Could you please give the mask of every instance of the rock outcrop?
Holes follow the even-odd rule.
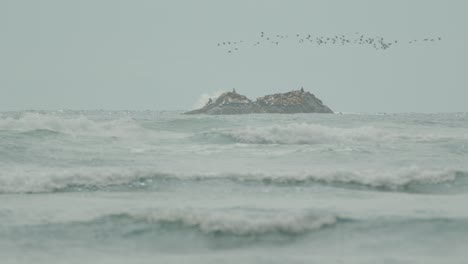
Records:
[[[263,96],[254,101],[251,100],[245,96],[233,91],[224,93],[214,100],[210,99],[208,103],[202,108],[187,112],[184,114],[199,114],[222,115],[261,113],[334,113],[330,108],[323,104],[323,102],[312,94],[301,89],[302,90],[295,90],[285,93],[281,93]]]

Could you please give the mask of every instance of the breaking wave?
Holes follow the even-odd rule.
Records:
[[[165,249],[198,248],[223,248],[244,247],[248,244],[292,242],[302,236],[312,235],[323,230],[332,229],[341,223],[352,222],[353,220],[339,218],[327,213],[315,214],[307,212],[264,211],[255,209],[191,209],[153,209],[148,212],[142,212],[107,214],[94,218],[79,220],[64,220],[60,222],[43,222],[25,225],[13,226],[7,231],[0,229],[0,237],[25,238],[29,241],[36,239],[43,241],[44,237],[53,237],[62,241],[74,240],[74,242],[93,243],[97,240],[100,244],[105,241],[111,243],[119,242],[140,243],[144,245],[150,245],[152,249],[157,248]]]
[[[89,191],[105,189],[111,187],[140,188],[145,186],[154,179],[160,179],[168,177],[168,174],[161,172],[149,170],[131,169],[105,168],[94,169],[90,168],[55,169],[28,168],[24,170],[4,171],[0,173],[0,193],[41,193],[67,191],[80,191],[84,190]]]
[[[294,124],[279,125],[260,127],[249,127],[222,129],[215,129],[202,133],[201,136],[209,139],[233,141],[238,143],[261,144],[312,144],[345,142],[363,142],[370,141],[385,142],[397,140],[432,141],[445,140],[455,138],[459,138],[466,139],[464,135],[443,135],[421,134],[417,135],[408,133],[401,133],[371,126],[366,126],[351,128],[347,128],[333,127],[316,124],[300,123],[292,123]]]
[[[169,226],[174,225],[180,227],[191,228],[206,234],[216,234],[240,236],[258,236],[272,234],[276,233],[288,235],[299,235],[324,228],[336,224],[338,219],[332,215],[320,216],[309,214],[295,214],[253,213],[234,211],[216,211],[176,210],[163,210],[144,214],[127,214],[115,215],[111,217],[131,219],[132,221]]]
[[[257,176],[262,182],[282,184],[300,184],[310,182],[318,182],[330,184],[348,184],[388,190],[401,190],[410,189],[415,186],[420,185],[436,185],[442,183],[453,182],[459,177],[468,176],[467,172],[449,169],[435,170],[424,170],[416,167],[397,170],[382,171],[370,170],[354,170],[320,171],[286,176],[282,175],[267,175]]]
[[[195,104],[193,105],[192,110],[201,108],[205,106],[209,100],[210,98],[214,99],[220,96],[225,91],[220,90],[209,93],[205,93],[201,94]]]
[[[153,169],[90,168],[58,169],[48,169],[32,168],[28,170],[4,171],[0,173],[0,193],[36,193],[59,192],[93,191],[100,190],[107,191],[132,190],[155,190],[159,188],[163,188],[161,183],[168,182],[190,182],[194,184],[209,184],[213,181],[225,181],[237,184],[258,184],[304,186],[312,184],[324,184],[342,188],[361,188],[392,191],[417,192],[441,192],[459,190],[466,191],[468,187],[468,172],[454,169],[423,169],[415,167],[396,170],[335,170],[311,171],[292,173],[242,173],[238,172],[210,173],[175,173],[160,171]]]
[[[409,236],[422,238],[438,236],[444,241],[456,241],[462,245],[466,242],[463,231],[468,227],[468,220],[463,218],[427,217],[418,218],[405,217],[343,218],[327,212],[317,213],[307,211],[260,210],[256,208],[216,209],[189,208],[183,209],[160,209],[143,212],[105,214],[98,217],[81,220],[66,219],[61,222],[42,221],[38,224],[14,225],[0,230],[0,238],[23,242],[28,245],[32,243],[48,243],[49,238],[53,239],[53,247],[59,241],[63,243],[70,243],[74,246],[91,246],[95,248],[104,245],[118,245],[128,248],[143,247],[156,252],[188,252],[186,250],[239,248],[253,246],[277,244],[307,243],[303,246],[310,246],[311,241],[321,241],[331,236],[340,239],[344,236],[350,236],[350,243],[356,237],[374,245],[376,237],[389,237],[391,244]]]
[[[144,132],[144,128],[143,128],[130,118],[123,118],[105,121],[107,120],[99,121],[93,120],[85,116],[74,116],[73,119],[58,115],[37,113],[36,112],[23,114],[19,117],[13,117],[9,116],[0,118],[0,131],[9,131],[30,133],[31,132],[38,132],[43,133],[46,131],[53,133],[60,133],[72,135],[109,136],[125,136],[131,133],[140,133]]]
[[[362,140],[387,138],[391,136],[388,132],[371,127],[351,128],[337,128],[314,124],[298,123],[300,124],[288,124],[282,126],[278,125],[266,127],[248,127],[232,129],[215,129],[204,133],[205,136],[222,137],[241,143],[266,144],[314,144],[350,140]]]

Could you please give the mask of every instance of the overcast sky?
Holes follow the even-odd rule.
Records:
[[[439,1],[420,0],[384,1],[372,0],[314,1],[236,0],[230,1],[214,0],[180,1],[134,0],[130,1],[104,0],[28,0],[0,0],[0,110],[47,109],[190,110],[201,95],[234,88],[240,93],[254,99],[265,94],[286,91],[303,87],[315,94],[335,111],[352,112],[451,112],[468,111],[468,14],[468,1]],[[398,40],[401,44],[384,51],[352,45],[344,47],[329,46],[321,48],[294,43],[259,48],[244,44],[237,53],[230,54],[216,46],[218,42],[226,40],[241,40],[252,44],[263,30],[267,34],[353,35],[357,32]],[[404,45],[408,40],[442,36],[442,41],[425,45]]]

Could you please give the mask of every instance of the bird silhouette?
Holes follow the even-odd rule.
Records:
[[[437,37],[430,36],[419,39],[413,39],[408,41],[392,40],[388,40],[381,36],[373,36],[357,31],[350,36],[343,34],[318,35],[310,33],[303,34],[295,33],[295,43],[302,45],[307,45],[319,47],[330,45],[342,47],[346,46],[357,47],[368,47],[377,50],[388,50],[395,46],[400,46],[406,44],[428,43],[427,44],[442,40],[441,36]],[[266,34],[263,30],[260,34],[260,38],[252,42],[244,40],[226,40],[217,43],[217,46],[227,51],[227,53],[239,52],[241,46],[248,44],[255,47],[278,46],[286,42],[291,42],[291,40],[288,41],[288,34]]]

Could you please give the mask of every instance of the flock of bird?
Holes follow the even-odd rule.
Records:
[[[429,37],[422,39],[415,39],[408,41],[386,40],[382,37],[376,36],[366,36],[365,34],[357,32],[351,37],[343,35],[323,36],[315,36],[311,34],[279,35],[281,34],[273,35],[268,35],[264,32],[260,32],[259,39],[253,42],[247,42],[242,40],[236,41],[225,41],[217,43],[217,47],[225,49],[227,53],[232,53],[237,52],[243,48],[250,46],[256,47],[265,46],[278,46],[286,41],[291,41],[300,45],[309,44],[316,46],[334,45],[338,46],[353,45],[367,46],[376,50],[386,50],[402,43],[410,44],[423,43],[427,43],[441,41],[442,37]]]

